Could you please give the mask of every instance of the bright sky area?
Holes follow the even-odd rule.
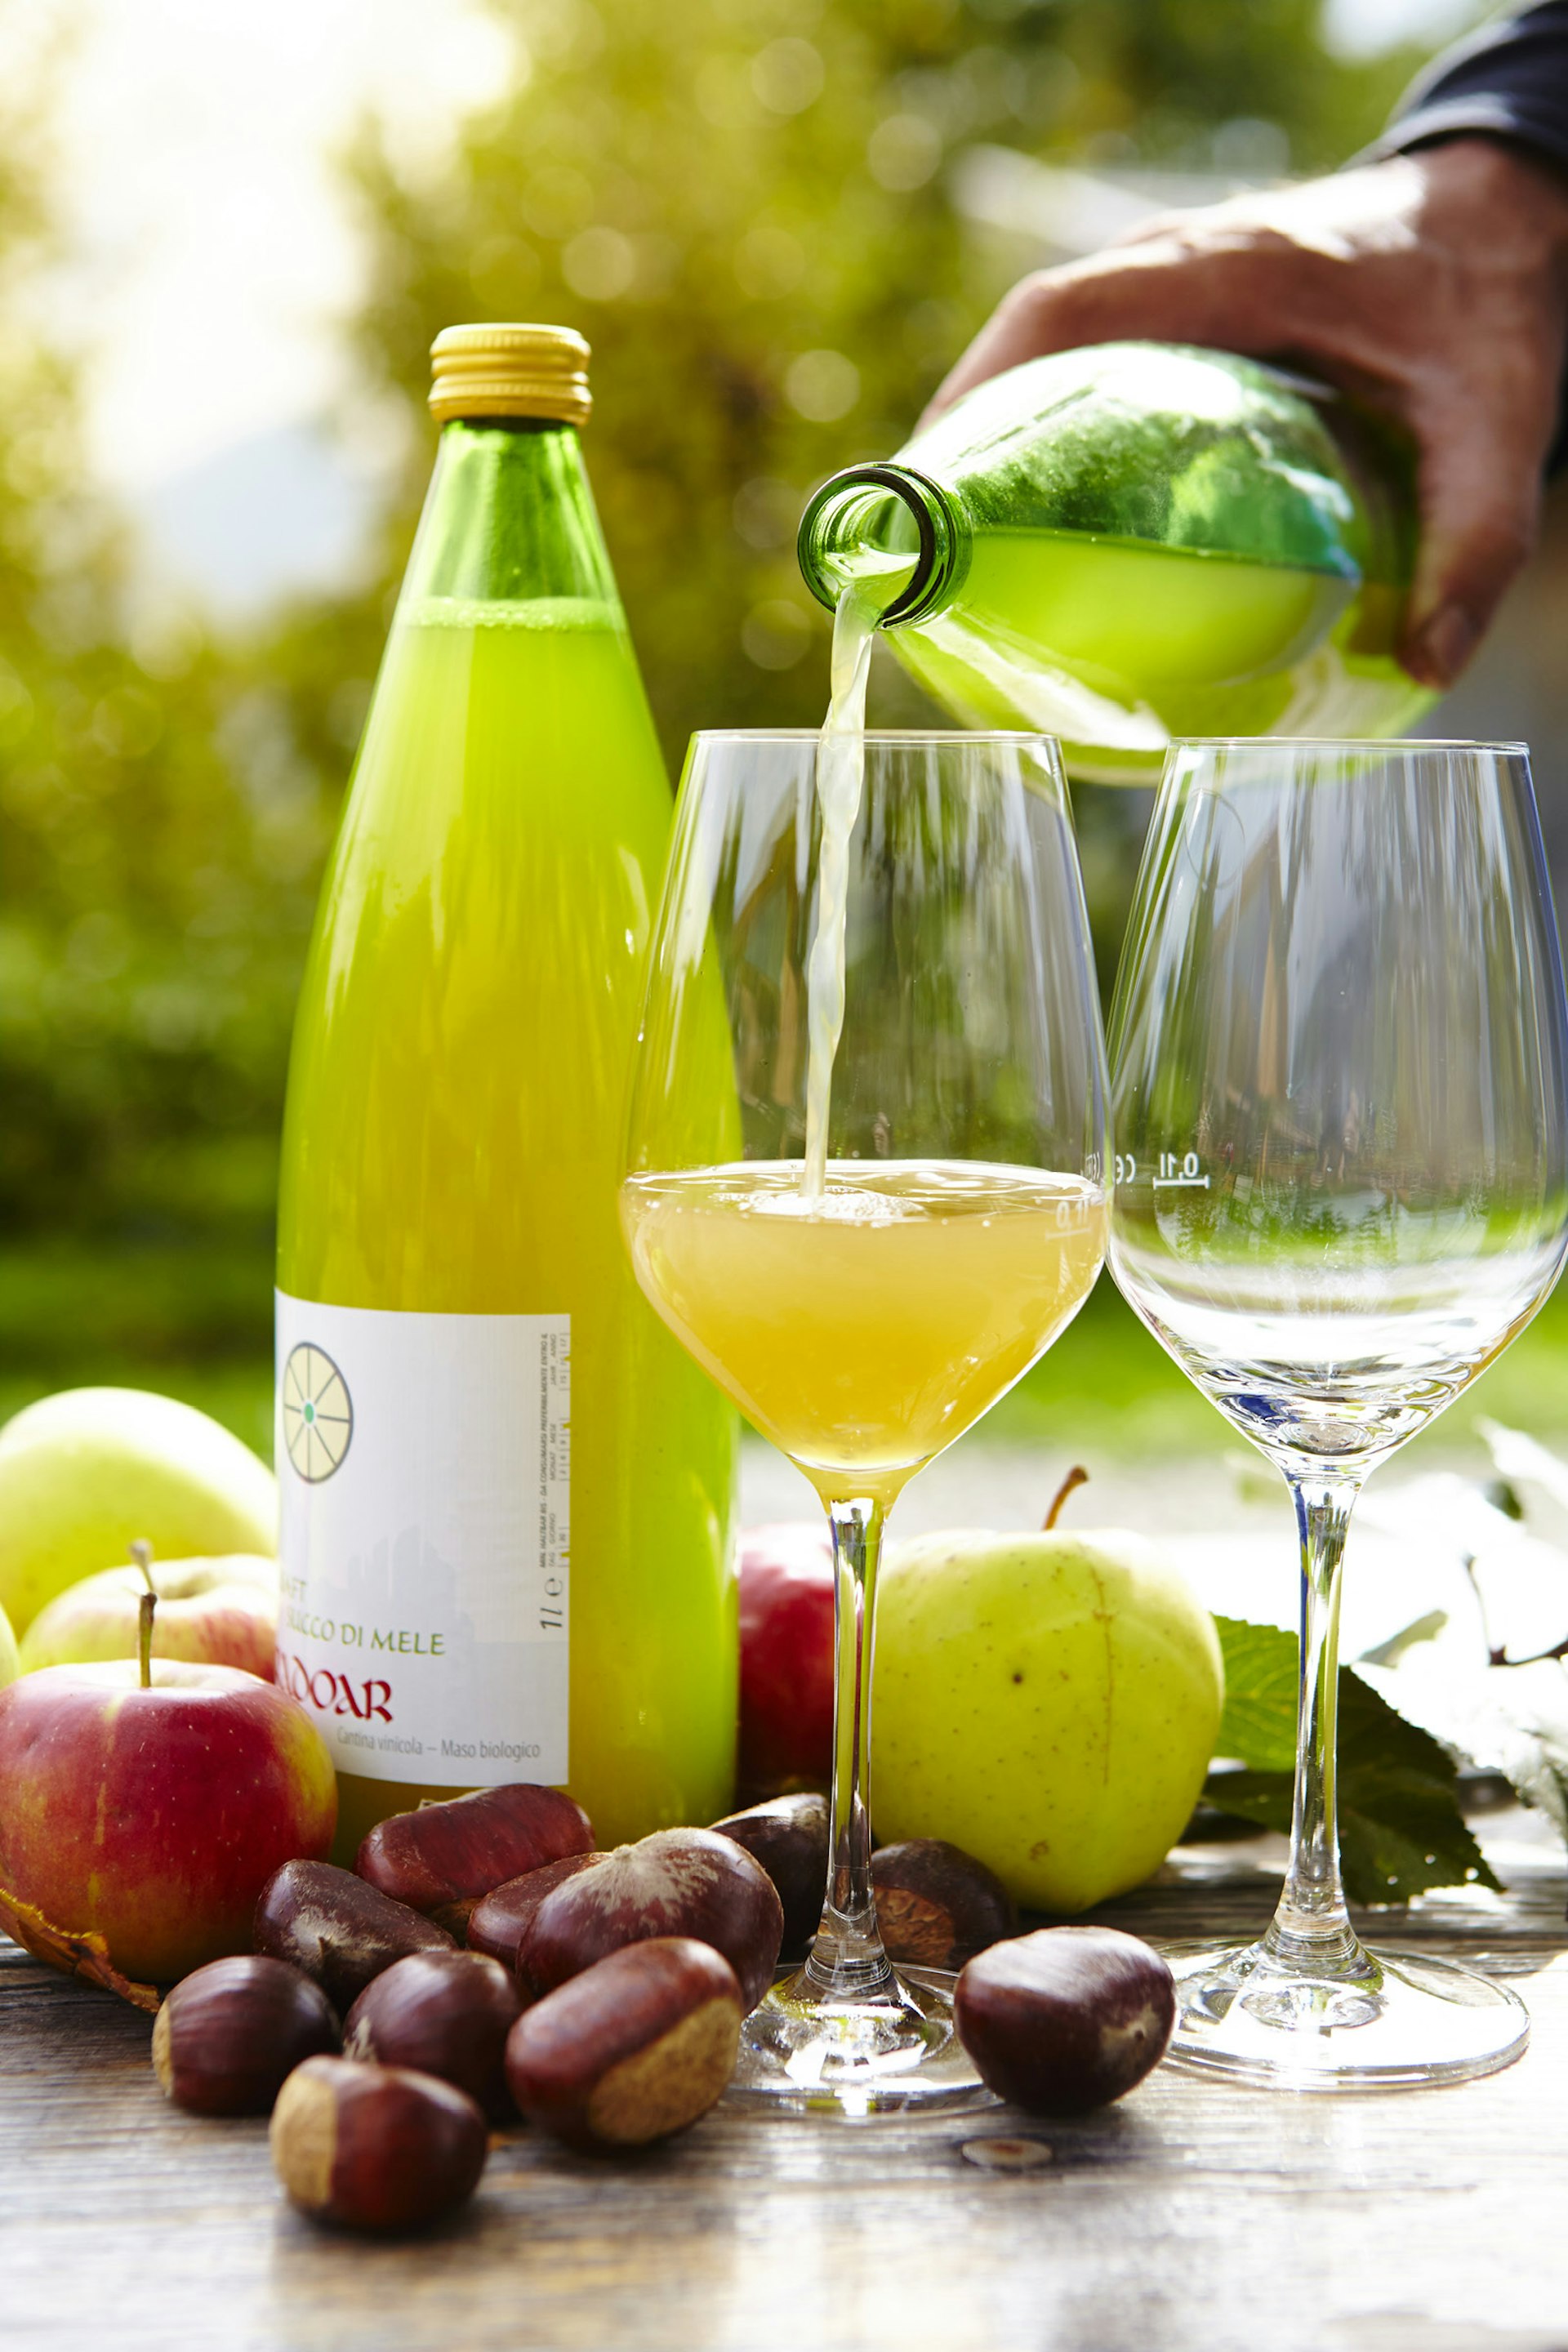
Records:
[[[362,265],[353,221],[334,177],[333,157],[367,108],[381,113],[405,151],[437,150],[458,113],[497,91],[511,68],[510,40],[478,0],[269,0],[263,9],[211,0],[47,0],[60,24],[77,27],[65,71],[61,155],[70,259],[63,297],[73,335],[89,352],[89,450],[102,478],[141,506],[170,480],[258,438],[318,415],[343,387],[333,323],[353,304]],[[1419,31],[1439,35],[1475,16],[1475,0],[1327,0],[1326,25],[1337,44],[1365,52]]]

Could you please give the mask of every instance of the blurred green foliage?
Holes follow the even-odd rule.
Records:
[[[797,579],[792,536],[804,495],[827,470],[900,444],[927,395],[1024,256],[976,240],[952,204],[952,159],[982,142],[1098,167],[1268,173],[1332,165],[1374,131],[1415,60],[1407,53],[1352,67],[1320,47],[1317,0],[496,0],[517,55],[510,94],[468,124],[440,165],[410,166],[368,125],[346,164],[369,240],[370,282],[353,332],[368,413],[404,420],[405,455],[361,588],[294,606],[239,646],[126,618],[129,572],[113,521],[84,489],[68,369],[34,330],[28,293],[48,231],[47,64],[0,91],[0,1370],[47,1362],[57,1379],[143,1351],[153,1364],[262,1353],[269,1318],[269,1223],[290,1009],[320,870],[434,446],[424,407],[430,338],[452,320],[562,318],[594,343],[590,466],[663,739],[673,764],[694,724],[814,723],[826,703],[826,625]],[[1101,956],[1113,956],[1142,810],[1136,796],[1084,793],[1079,813]],[[884,673],[884,711],[909,711],[914,691]]]
[[[73,1234],[164,1241],[194,1234],[264,1252],[273,1189],[274,1136],[292,995],[327,831],[329,815],[269,725],[264,692],[247,657],[225,657],[191,628],[137,633],[125,625],[126,554],[113,520],[85,485],[70,372],[38,333],[29,296],[48,232],[42,92],[13,82],[0,95],[0,1234]],[[87,1345],[95,1320],[89,1310],[76,1327]]]

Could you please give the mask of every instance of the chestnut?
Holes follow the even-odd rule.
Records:
[[[879,1847],[871,1857],[871,1871],[878,1919],[884,1947],[893,1961],[949,1970],[957,1969],[978,1952],[1016,1930],[1016,1909],[1005,1885],[988,1867],[955,1845],[939,1839],[916,1839]]]
[[[555,1887],[539,1906],[521,1934],[518,1964],[523,1979],[539,1992],[548,1991],[622,1947],[653,1938],[694,1937],[720,1950],[735,1970],[748,2011],[772,1982],[783,1934],[784,1914],[773,1883],[752,1855],[728,1837],[699,1828],[656,1832],[635,1844],[623,1845]]]
[[[511,2113],[502,2063],[507,2035],[522,2005],[512,1976],[498,1960],[472,1950],[433,1950],[408,1955],[377,1976],[361,1993],[344,2022],[343,2054],[350,2059],[412,2069],[439,2077],[470,2095],[493,2120]]]
[[[731,1814],[710,1825],[716,1833],[729,1837],[750,1852],[773,1882],[784,1910],[783,1956],[802,1958],[821,1920],[828,1870],[829,1813],[826,1798],[812,1791],[782,1796]]]
[[[432,2221],[468,2197],[479,2180],[488,2152],[487,2127],[479,2108],[468,2095],[442,2080],[414,2071],[318,2055],[298,2066],[284,2084],[272,2114],[269,2142],[275,2172],[293,2204],[313,2219],[366,2231],[401,2231]]]
[[[341,2013],[376,1975],[414,1950],[454,1948],[454,1939],[446,1929],[378,1891],[353,1874],[325,1863],[296,1860],[283,1864],[263,1886],[254,1916],[252,1940],[258,1951],[290,1964],[316,1980]]]
[[[552,1889],[584,1868],[605,1858],[600,1852],[595,1851],[562,1858],[503,1884],[480,1899],[468,1919],[467,1940],[469,1948],[489,1955],[517,1974],[520,1944],[524,1930],[542,1901]]]
[[[508,2039],[505,2071],[513,2096],[524,2116],[570,2145],[585,2149],[637,2147],[689,2126],[720,2098],[733,2069],[743,2011],[742,1988],[729,1962],[709,1944],[684,1936],[630,1944],[591,1965],[520,2016]]]
[[[336,2020],[321,1989],[300,1970],[268,1956],[232,1956],[207,1962],[174,1985],[158,2010],[153,2031],[151,2059],[164,2095],[192,2112],[212,2115],[256,2115],[269,2113],[282,2084],[296,2065],[311,2055],[336,2052],[339,2039]]]
[[[1094,1926],[1069,1926],[1042,1930],[997,1944],[967,1963],[958,1978],[954,1996],[958,2036],[988,2087],[1034,2115],[1070,2116],[1112,2101],[1131,2089],[1156,2064],[1169,2042],[1175,2019],[1174,1982],[1168,1966],[1148,1945],[1123,1932]]]
[[[552,1861],[594,1849],[595,1838],[587,1815],[563,1790],[530,1784],[513,1784],[479,1791],[390,1817],[374,1827],[357,1851],[355,1873],[375,1887],[461,1936],[476,1902],[499,1885]]]

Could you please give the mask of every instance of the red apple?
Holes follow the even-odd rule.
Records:
[[[272,1679],[279,1586],[277,1560],[251,1554],[153,1563],[150,1571],[158,1600],[153,1641],[154,1656],[241,1668],[266,1680]],[[45,1607],[27,1628],[20,1646],[23,1673],[58,1664],[132,1658],[138,1654],[139,1603],[146,1588],[138,1567],[110,1569],[70,1585]]]
[[[336,1822],[336,1781],[327,1748],[306,1712],[273,1685],[237,1669],[156,1660],[145,1688],[133,1661],[45,1667],[0,1692],[0,1920],[41,1957],[69,1969],[65,1945],[99,1937],[113,1970],[142,1982],[171,1982],[216,1957],[250,1950],[252,1915],[262,1886],[286,1860],[326,1856]]]
[[[768,1797],[809,1784],[826,1785],[831,1774],[834,1668],[834,1579],[829,1538],[820,1524],[780,1523],[743,1531],[741,1541],[740,1593],[741,1677],[740,1774],[742,1788],[751,1797]]]

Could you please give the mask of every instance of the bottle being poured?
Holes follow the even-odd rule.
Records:
[[[1415,546],[1415,512],[1405,455],[1383,428],[1327,389],[1229,353],[1127,342],[1067,352],[1029,362],[973,389],[886,463],[856,466],[830,478],[809,502],[800,529],[799,559],[807,585],[833,610],[870,560],[902,568],[898,591],[877,614],[892,649],[915,678],[968,726],[1036,729],[1059,737],[1070,773],[1110,782],[1152,782],[1173,736],[1389,735],[1405,732],[1433,698],[1399,668],[1393,654]]]

